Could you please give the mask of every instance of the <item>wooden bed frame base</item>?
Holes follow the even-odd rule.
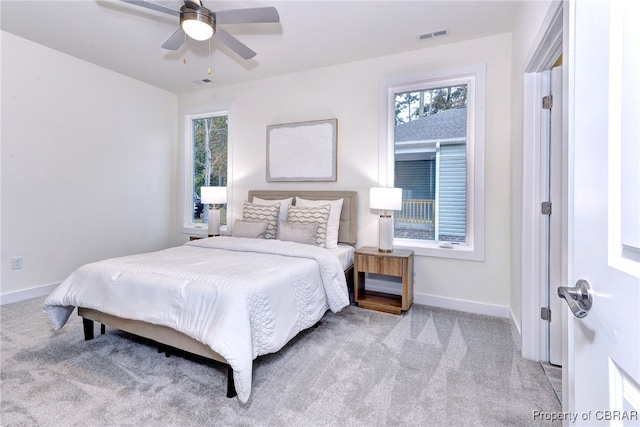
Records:
[[[223,363],[227,366],[227,397],[231,398],[237,395],[235,388],[233,374],[233,370],[226,360],[220,355],[204,344],[190,337],[170,328],[152,324],[146,322],[121,318],[88,308],[78,307],[78,315],[83,318],[84,336],[86,341],[94,339],[94,321],[101,323],[101,334],[105,334],[105,325],[145,338],[155,341],[160,345],[158,351],[166,353],[167,357],[170,355],[169,349],[161,347],[166,346],[178,349]]]

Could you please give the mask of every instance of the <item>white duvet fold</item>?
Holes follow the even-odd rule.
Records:
[[[155,252],[116,258],[85,265],[75,271],[46,298],[43,309],[56,329],[65,325],[75,306],[95,309],[116,316],[171,327],[207,345],[226,359],[233,369],[239,401],[246,402],[250,396],[253,358],[278,351],[300,331],[311,326],[321,319],[327,309],[337,312],[349,304],[348,292],[342,267],[336,256],[323,248],[278,240],[247,239],[216,237],[193,241],[182,246]]]

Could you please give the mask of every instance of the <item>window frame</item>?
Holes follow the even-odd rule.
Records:
[[[467,206],[467,242],[463,244],[448,244],[444,242],[402,238],[394,238],[394,247],[413,250],[416,255],[479,261],[485,260],[484,206],[485,106],[486,67],[484,64],[433,71],[410,75],[391,77],[380,82],[379,105],[379,186],[394,186],[395,158],[394,133],[395,123],[395,93],[432,87],[442,87],[468,83],[467,100]]]
[[[193,189],[194,185],[193,178],[194,170],[193,121],[204,118],[226,116],[228,125],[227,134],[227,223],[232,216],[232,159],[231,152],[232,118],[230,106],[223,105],[182,111],[181,133],[182,157],[181,163],[182,167],[180,193],[180,211],[179,215],[180,227],[180,233],[198,236],[208,236],[208,224],[198,224],[192,222],[193,212]],[[228,223],[220,226],[221,235],[225,233],[229,227]]]

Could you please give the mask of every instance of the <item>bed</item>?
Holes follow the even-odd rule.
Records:
[[[253,359],[262,355],[278,351],[301,331],[317,324],[327,310],[338,312],[350,303],[347,278],[352,278],[353,250],[357,234],[357,193],[346,191],[290,191],[254,190],[248,194],[248,207],[271,205],[271,201],[294,197],[315,207],[318,201],[342,201],[337,232],[337,248],[328,248],[277,239],[260,239],[223,236],[190,241],[181,246],[160,251],[117,258],[84,265],[74,272],[46,298],[43,309],[56,329],[63,327],[76,306],[83,320],[85,340],[94,338],[94,322],[100,323],[102,334],[106,325],[155,341],[164,348],[175,348],[227,364],[227,397],[237,396],[242,403],[250,397]],[[289,214],[315,210],[296,207]]]

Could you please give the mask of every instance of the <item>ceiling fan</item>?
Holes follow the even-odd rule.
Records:
[[[217,25],[222,24],[263,23],[279,23],[279,15],[275,7],[266,7],[226,10],[215,12],[205,8],[200,0],[184,0],[184,5],[178,10],[145,0],[122,0],[122,1],[179,17],[180,21],[180,27],[161,47],[170,50],[178,50],[185,41],[185,35],[200,41],[209,39],[215,35],[216,39],[228,47],[244,59],[249,59],[254,57],[256,53],[229,33]]]

